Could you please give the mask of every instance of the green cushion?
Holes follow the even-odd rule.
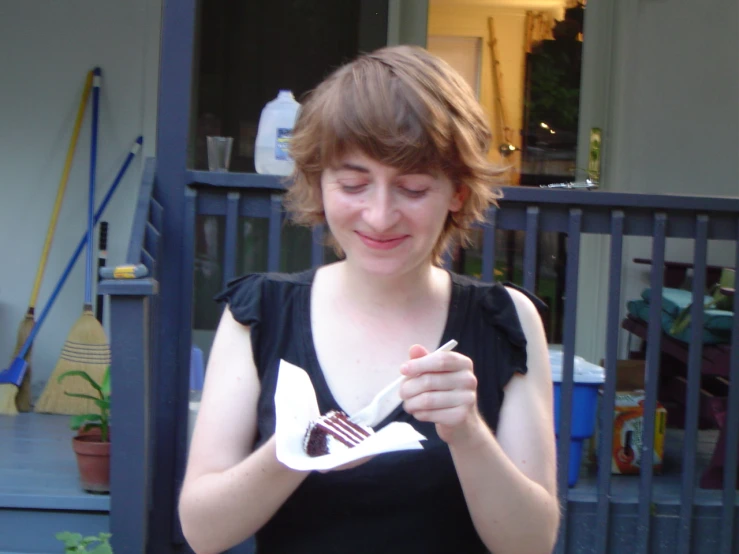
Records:
[[[673,319],[678,317],[679,313],[692,304],[692,292],[687,290],[664,287],[662,293],[662,306],[663,312]],[[714,309],[706,309],[704,312],[704,328],[711,331],[725,339],[731,332],[733,321],[733,312],[724,310]],[[647,288],[642,293],[642,297],[646,303],[649,303],[651,298],[651,289]],[[713,301],[713,297],[706,295],[704,298],[704,305]]]
[[[675,319],[663,310],[661,325],[663,331],[674,338],[686,343],[690,342],[691,327],[689,325],[679,333],[675,334],[670,332]],[[632,300],[627,303],[627,307],[629,314],[645,321],[649,321],[649,314],[650,306],[645,300]],[[709,329],[704,327],[702,338],[702,344],[717,344],[729,342],[729,334],[725,332],[713,332]],[[715,310],[707,310],[708,313]],[[730,317],[732,312],[728,312]]]
[[[680,311],[692,304],[692,292],[687,290],[666,287],[662,289],[662,310],[672,316],[677,317]],[[651,289],[647,288],[642,293],[642,297],[648,304],[651,300]],[[703,304],[706,304],[712,300],[711,296],[705,295]]]

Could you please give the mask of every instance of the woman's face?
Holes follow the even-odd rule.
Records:
[[[324,208],[327,222],[334,237],[347,256],[347,261],[369,273],[388,276],[402,274],[430,261],[432,254],[449,212],[457,212],[462,206],[461,195],[446,176],[433,174],[403,174],[396,169],[378,162],[361,153],[355,152],[344,156],[333,166],[324,170],[321,181]]]

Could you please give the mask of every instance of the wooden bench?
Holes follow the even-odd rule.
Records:
[[[726,437],[726,414],[728,406],[728,399],[730,359],[731,344],[704,344],[701,353],[701,368],[702,382],[699,399],[699,422],[705,426],[711,423],[720,430],[718,439],[709,466],[702,475],[700,483],[701,488],[717,489],[722,487]],[[689,355],[689,345],[671,336],[663,331],[660,340],[660,349],[663,354],[660,375],[662,382],[661,392],[664,401],[673,405],[678,411],[672,413],[671,421],[684,419],[685,399],[688,389],[686,377]],[[664,265],[663,282],[664,287],[681,288],[686,281],[687,271],[693,267],[690,263],[665,261]],[[648,333],[648,322],[629,314],[622,322],[621,327],[642,339],[643,343],[638,356],[643,356],[646,351],[646,344]],[[718,283],[722,268],[717,266],[706,266],[706,283]],[[734,296],[735,289],[722,286],[721,291],[725,296]],[[651,264],[651,260],[644,258],[635,258],[634,263]],[[668,356],[678,364],[665,363],[665,355]],[[739,340],[736,336],[731,340]]]

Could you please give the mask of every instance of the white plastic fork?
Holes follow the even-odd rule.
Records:
[[[394,407],[400,404],[399,390],[406,377],[400,376],[379,392],[368,405],[349,418],[354,423],[371,427],[378,424],[385,416],[391,412],[390,407]],[[458,344],[456,340],[452,339],[431,353],[450,351]]]

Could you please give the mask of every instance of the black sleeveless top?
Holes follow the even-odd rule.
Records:
[[[348,553],[423,554],[458,552],[468,554],[488,552],[473,527],[448,446],[438,437],[433,424],[416,421],[399,406],[376,429],[395,421],[408,422],[427,438],[421,450],[383,454],[356,468],[326,473],[312,472],[256,535],[258,554]],[[254,358],[261,384],[261,392],[258,404],[258,431],[255,449],[272,436],[275,429],[274,395],[276,388],[279,360],[283,359],[306,370],[315,389],[320,413],[340,408],[331,393],[319,365],[313,342],[310,321],[310,295],[315,269],[296,274],[251,274],[232,281],[215,299],[227,302],[235,319],[250,328]],[[491,429],[495,431],[506,385],[514,372],[526,373],[526,341],[511,297],[501,284],[484,284],[467,277],[451,274],[452,289],[449,313],[441,344],[455,338],[459,343],[455,350],[473,359],[478,385],[479,410]]]

